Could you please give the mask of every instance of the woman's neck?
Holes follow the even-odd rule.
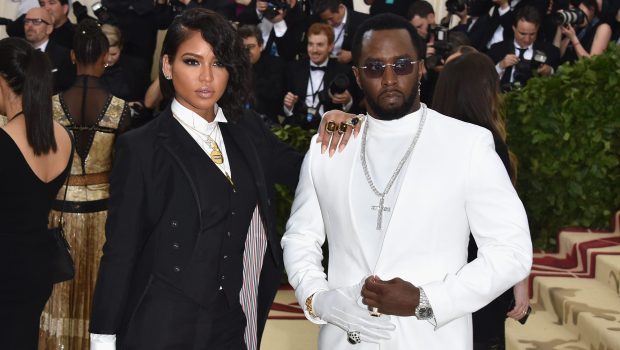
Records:
[[[6,107],[6,112],[5,112],[8,122],[9,122],[14,118],[20,115],[23,110],[22,105],[22,100],[21,96],[6,96],[4,99],[4,104]]]

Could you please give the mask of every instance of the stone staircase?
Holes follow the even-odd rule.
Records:
[[[512,350],[620,350],[620,211],[615,214],[612,233],[572,228],[566,229],[558,234],[558,253],[542,253],[534,255],[534,263],[530,277],[530,292],[532,312],[526,324],[522,325],[510,319],[506,323],[506,348]]]

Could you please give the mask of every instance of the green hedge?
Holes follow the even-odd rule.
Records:
[[[547,78],[533,78],[523,89],[509,93],[506,97],[504,106],[507,123],[509,148],[519,157],[517,189],[528,213],[531,231],[537,247],[548,249],[556,244],[555,237],[561,227],[576,226],[598,229],[607,228],[612,214],[620,207],[620,48],[613,44],[603,55],[579,61],[572,65],[562,65],[554,76]]]

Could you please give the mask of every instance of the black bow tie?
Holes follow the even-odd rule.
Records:
[[[323,71],[324,73],[326,70],[326,66],[312,66],[311,64],[310,68],[312,71],[319,70]]]

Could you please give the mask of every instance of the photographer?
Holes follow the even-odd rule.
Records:
[[[516,82],[522,86],[533,76],[534,72],[541,76],[548,76],[552,74],[559,64],[559,50],[551,44],[536,40],[542,20],[540,13],[533,7],[526,6],[517,11],[512,29],[514,34],[514,40],[510,41],[505,41],[494,44],[489,51],[488,54],[496,65],[496,70],[499,75],[501,84],[504,90],[509,90]]]
[[[286,94],[283,101],[283,110],[287,118],[287,123],[300,126],[307,129],[316,129],[320,122],[321,116],[325,110],[338,109],[349,112],[353,104],[353,99],[349,90],[349,86],[352,81],[351,70],[347,65],[339,63],[333,58],[329,59],[329,54],[333,48],[335,37],[331,26],[321,23],[314,23],[308,30],[308,40],[307,51],[309,58],[290,63],[285,78]]]
[[[610,25],[602,22],[598,16],[599,12],[596,0],[581,0],[578,6],[570,6],[569,10],[560,10],[554,14],[554,20],[558,27],[554,41],[554,45],[559,47],[561,55],[561,62],[574,62],[582,58],[589,58],[600,54],[606,49],[609,44],[612,32]]]
[[[273,56],[279,56],[288,62],[297,59],[305,52],[303,44],[305,33],[309,25],[309,20],[303,10],[301,2],[297,0],[251,0],[254,2],[247,6],[245,10],[239,15],[239,20],[241,24],[257,25],[261,31],[264,44],[263,50]]]
[[[351,50],[352,40],[358,27],[368,16],[368,15],[348,9],[341,0],[315,0],[314,5],[314,11],[320,18],[324,22],[332,26],[334,31],[335,37],[334,48],[330,56],[337,58],[338,62],[347,64],[351,63],[352,57]]]
[[[284,94],[284,80],[285,62],[279,57],[271,56],[262,49],[263,39],[260,31],[256,26],[250,25],[245,25],[238,28],[238,32],[243,41],[244,46],[249,56],[252,67],[253,77],[252,96],[252,100],[246,108],[252,109],[260,115],[267,124],[279,124],[278,116],[282,110],[282,102]]]

